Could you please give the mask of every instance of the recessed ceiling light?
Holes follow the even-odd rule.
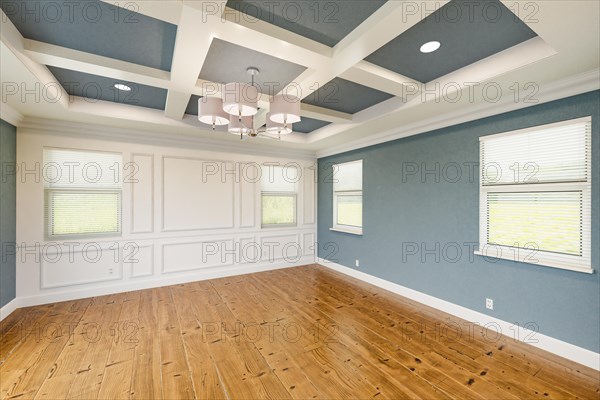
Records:
[[[420,47],[420,51],[423,53],[430,53],[436,51],[440,46],[441,45],[440,42],[436,41],[431,41],[424,44]]]
[[[114,87],[117,89],[123,91],[131,91],[131,87],[124,84],[116,83],[115,82]]]

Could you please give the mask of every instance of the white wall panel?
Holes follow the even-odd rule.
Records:
[[[151,233],[154,229],[154,157],[150,154],[132,154],[130,166],[126,166],[124,175],[124,179],[131,184],[131,233]]]
[[[154,245],[140,245],[130,246],[124,245],[124,263],[129,265],[131,277],[136,278],[154,275]]]
[[[259,263],[262,259],[262,255],[261,248],[260,244],[256,242],[256,237],[244,237],[239,239],[238,244],[238,262],[243,264],[252,263]]]
[[[285,259],[287,261],[294,262],[301,257],[302,250],[301,249],[301,244],[299,241],[299,235],[295,234],[290,234],[288,235],[281,235],[263,236],[260,241],[262,252],[263,260],[272,261]]]
[[[316,170],[312,167],[308,168],[304,168],[303,180],[304,192],[304,209],[303,207],[304,215],[304,224],[314,224],[316,221]]]
[[[234,190],[235,176],[224,172],[234,169],[234,164],[228,162],[187,158],[163,157],[163,186],[162,190],[163,204],[163,232],[176,231],[233,228],[234,222]]]
[[[306,255],[314,255],[316,246],[315,239],[315,235],[313,232],[303,233],[303,254]]]
[[[162,272],[167,273],[180,272],[199,269],[233,265],[235,258],[236,248],[233,240],[226,240],[210,241],[208,240],[183,243],[176,243],[162,244],[163,258]]]
[[[260,171],[257,167],[257,163],[245,163],[240,165],[240,180],[239,184],[240,196],[240,201],[239,226],[242,228],[246,228],[255,227],[256,221],[257,188],[260,184],[255,181],[256,177],[255,173],[258,172],[260,178]]]
[[[130,143],[105,139],[63,137],[62,130],[31,130],[19,127],[17,162],[29,165],[42,165],[43,149],[47,147],[123,153],[123,159],[137,166],[133,179],[138,182],[123,184],[123,231],[121,235],[102,238],[101,245],[120,249],[119,257],[113,259],[114,251],[104,250],[102,258],[93,261],[93,246],[98,238],[82,237],[72,262],[67,257],[55,262],[37,257],[38,251],[19,258],[17,270],[17,296],[23,304],[31,305],[178,283],[311,263],[313,256],[307,254],[306,245],[316,233],[315,219],[315,189],[311,167],[315,160],[264,156],[250,152],[246,154],[162,145]],[[262,164],[284,164],[299,163],[308,175],[298,188],[298,226],[262,228],[260,224],[260,183],[256,175]],[[66,246],[67,242],[49,243],[44,238],[44,197],[43,181],[29,174],[17,187],[17,217],[20,222],[17,231],[17,242],[32,246],[38,245],[52,249],[54,245]],[[81,253],[81,245],[90,245],[85,259]],[[125,164],[124,179],[133,170]],[[131,245],[139,250],[131,255]],[[64,129],[69,129],[69,123],[64,123]]]
[[[54,243],[44,245],[40,250],[41,288],[43,289],[74,285],[87,284],[122,279],[122,249],[115,244],[101,245],[95,242],[83,244],[74,242],[69,246],[60,246]]]

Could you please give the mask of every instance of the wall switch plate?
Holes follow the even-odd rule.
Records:
[[[493,299],[486,298],[486,308],[492,310],[493,310]]]
[[[359,267],[360,265],[360,263],[358,259],[356,259],[355,262],[355,267]]]

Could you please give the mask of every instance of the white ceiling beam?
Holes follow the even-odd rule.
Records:
[[[301,106],[301,116],[336,123],[350,123],[353,119],[353,115],[346,113],[325,108],[313,105],[302,103]]]
[[[274,25],[252,17],[218,3],[197,1],[186,1],[185,5],[202,11],[205,15],[202,24],[206,22],[209,15],[211,20],[220,19],[220,26],[212,29],[211,34],[223,40],[250,48],[256,51],[271,55],[310,68],[321,68],[324,63],[330,63],[333,53],[333,49],[325,45]],[[162,10],[170,10],[169,6],[176,0],[169,1],[144,1],[140,2],[139,12],[145,15],[173,23],[172,18],[169,18],[169,13]],[[356,72],[354,66],[349,69],[349,79],[357,83],[367,86],[373,78],[372,74],[367,74],[359,68]],[[384,91],[391,94],[395,94],[401,91],[393,83],[390,87],[383,84]],[[157,3],[151,7],[146,3]],[[113,0],[103,0],[109,2]]]
[[[341,78],[394,95],[403,98],[412,93],[414,93],[415,89],[420,87],[420,83],[412,79],[366,61],[361,61],[353,67],[347,70],[340,75]]]
[[[211,95],[221,97],[220,84],[195,78],[194,86],[188,86],[174,83],[170,78],[171,74],[169,72],[136,64],[96,55],[28,39],[23,39],[23,53],[36,63],[84,72],[90,74],[108,77],[150,86],[166,89],[176,92],[167,98],[168,115],[172,118],[183,113],[188,103],[175,113],[177,104],[169,104],[170,101],[181,98],[181,94],[189,93],[201,96]],[[348,122],[352,120],[352,115],[314,106],[302,104],[302,116],[333,122]],[[269,109],[269,96],[265,94],[259,94],[259,107]],[[188,76],[194,76],[196,72],[192,71]]]
[[[69,96],[62,86],[58,83],[53,75],[46,66],[31,60],[25,52],[25,40],[18,30],[2,10],[0,10],[0,18],[2,18],[2,25],[0,31],[0,40],[23,64],[29,70],[37,77],[43,87],[39,88],[27,88],[19,87],[18,91],[29,90],[36,90],[45,97],[45,101],[57,102],[67,109],[69,106]],[[3,87],[6,91],[6,83],[3,81]],[[13,84],[17,85],[19,83],[15,82]]]
[[[179,92],[174,90],[168,90],[165,111],[165,115],[170,118],[178,120],[182,119],[185,113],[185,111],[190,100],[191,95],[188,93]]]
[[[187,2],[182,5],[171,70],[171,76],[170,89],[167,98],[165,113],[169,118],[179,119],[183,118],[190,97],[189,88],[195,86],[212,42],[212,37],[207,33],[217,28],[219,21],[213,18],[206,18],[204,10],[189,6]],[[224,7],[226,0],[212,1],[209,3],[215,7]]]
[[[40,64],[53,66],[82,72],[95,75],[104,76],[131,82],[163,88],[170,88],[170,76],[169,72],[128,62],[71,49],[50,44],[27,39],[24,39],[24,53],[29,56],[32,60]]]
[[[249,16],[226,6],[222,17],[220,29],[214,34],[221,39],[266,54],[309,68],[319,68],[325,63],[330,62],[334,50],[330,47],[277,26]]]
[[[330,81],[348,70],[381,47],[419,22],[425,17],[425,13],[406,13],[405,2],[391,1],[386,3],[335,46],[333,56],[329,63],[316,70],[307,78],[297,83],[301,90],[303,98],[307,96]],[[432,11],[444,5],[448,1],[424,1],[423,5],[429,3]]]
[[[435,80],[426,85],[431,90],[435,84],[440,88],[435,91],[447,95],[451,94],[457,91],[451,89],[462,89],[467,87],[486,82],[493,78],[506,73],[506,71],[512,71],[540,61],[546,58],[556,55],[557,51],[544,40],[541,37],[537,36],[528,40],[457,70]]]
[[[488,95],[488,91],[484,90],[486,83],[490,84],[489,97],[494,98],[497,93],[495,87],[497,83],[490,80],[504,74],[508,71],[514,71],[557,54],[555,50],[539,37],[535,37],[531,39],[457,70],[426,84],[420,84],[420,90],[403,98],[393,98],[362,111],[354,115],[352,127],[386,117],[395,114],[399,115],[408,109],[430,103],[438,103],[445,98],[452,104],[458,96],[458,92],[462,91],[460,97],[469,98],[473,95],[471,92]],[[316,135],[310,135],[308,142],[312,143],[340,133],[345,130],[340,126],[328,126],[319,130]]]

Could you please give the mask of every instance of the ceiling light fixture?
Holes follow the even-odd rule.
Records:
[[[280,135],[284,134],[288,134],[292,132],[292,130],[291,126],[280,123],[273,121],[272,114],[272,112],[268,112],[266,118],[267,116],[266,127],[266,132],[272,134]]]
[[[420,51],[423,53],[430,53],[435,51],[438,50],[441,45],[442,44],[438,41],[432,41],[425,43],[420,47]]]
[[[200,122],[212,125],[214,131],[217,125],[228,125],[228,131],[233,134],[240,135],[241,140],[245,137],[261,137],[273,139],[280,139],[281,135],[292,133],[292,124],[301,121],[300,112],[300,99],[294,96],[278,95],[273,97],[270,102],[270,111],[267,115],[266,128],[254,129],[254,117],[258,112],[258,99],[259,93],[254,81],[260,70],[254,67],[248,67],[247,72],[251,77],[251,84],[235,82],[222,85],[222,99],[217,97],[203,97],[198,100],[198,118]]]
[[[130,86],[123,84],[119,83],[115,83],[114,86],[117,89],[123,91],[130,91],[132,90]]]
[[[214,130],[216,125],[227,125],[230,121],[230,116],[223,109],[223,102],[218,98],[205,97],[207,98],[200,98],[198,101],[198,118],[201,122],[212,125]]]

